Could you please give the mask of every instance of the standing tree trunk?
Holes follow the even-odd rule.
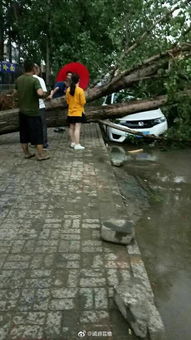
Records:
[[[4,59],[4,20],[3,5],[3,1],[0,1],[0,61],[3,61]],[[3,71],[1,77],[1,81],[3,84],[4,80],[4,76]]]
[[[0,61],[3,61],[4,59],[4,22],[3,7],[3,3],[4,2],[0,1]]]
[[[47,34],[46,41],[46,84],[49,85],[50,81],[50,51],[49,42],[49,38]]]
[[[46,23],[47,27],[46,40],[46,84],[49,85],[50,85],[50,64],[51,46],[51,19],[50,21],[51,13],[51,0],[47,0],[47,12]]]
[[[11,34],[11,30],[9,26],[8,41],[8,54],[9,62],[12,63],[12,43]]]

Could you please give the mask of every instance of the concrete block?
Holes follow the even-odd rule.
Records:
[[[151,340],[167,340],[164,324],[163,323],[160,315],[154,303],[150,303],[149,306],[149,314],[150,316],[148,324],[148,330],[150,337]]]
[[[144,338],[147,336],[147,327],[149,320],[149,311],[147,295],[145,295],[145,290],[141,283],[131,278],[130,280],[123,281],[120,285],[114,288],[114,299],[120,311],[131,327],[137,336]]]
[[[145,289],[145,285],[143,284],[141,279],[132,277],[124,281],[114,288],[114,299],[120,311],[137,336],[141,338],[146,338],[149,332],[150,340],[166,340],[165,329],[159,313],[156,307],[152,298],[152,294],[148,293],[150,291]]]
[[[103,240],[115,243],[128,245],[134,238],[135,234],[133,223],[124,219],[118,220],[120,219],[110,219],[103,222],[101,228],[101,236]]]

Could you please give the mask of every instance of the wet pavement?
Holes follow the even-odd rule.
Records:
[[[123,197],[131,217],[136,223],[136,236],[151,283],[155,296],[155,300],[166,328],[167,336],[167,340],[190,340],[191,336],[191,322],[190,324],[191,313],[191,242],[191,149],[161,151],[148,146],[144,147],[142,152],[129,155],[128,150],[133,149],[139,149],[140,147],[129,145],[121,146],[115,145],[110,146],[111,157],[116,158],[124,162],[122,167],[115,169]],[[134,204],[129,203],[129,195],[134,195]],[[136,205],[136,211],[133,209]]]
[[[136,339],[114,303],[113,296],[113,287],[131,274],[130,261],[126,247],[102,242],[100,238],[100,228],[102,221],[111,217],[116,218],[127,217],[127,213],[121,196],[99,128],[94,124],[88,124],[82,130],[82,142],[87,148],[83,151],[75,151],[69,147],[67,132],[58,135],[49,129],[50,160],[39,162],[34,158],[26,160],[21,152],[17,133],[0,136],[0,300],[0,340],[75,340],[81,337],[87,339],[132,340]]]

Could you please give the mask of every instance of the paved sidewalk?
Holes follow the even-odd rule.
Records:
[[[131,340],[135,339],[113,301],[113,286],[130,275],[128,254],[125,246],[120,246],[100,241],[100,225],[103,220],[111,217],[120,218],[126,217],[126,213],[112,169],[108,155],[98,126],[92,123],[84,126],[82,133],[82,145],[86,146],[85,151],[75,151],[68,147],[67,129],[65,133],[56,133],[49,128],[50,160],[39,162],[34,159],[25,160],[21,152],[17,133],[0,136],[0,294],[0,340],[24,339],[63,340],[81,339],[77,332],[85,331],[84,339]]]

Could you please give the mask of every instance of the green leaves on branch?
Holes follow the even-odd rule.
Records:
[[[96,80],[102,81],[110,76],[114,76],[114,71],[119,73],[142,63],[146,59],[170,49],[173,45],[178,46],[181,42],[191,42],[190,27],[190,1],[186,0],[109,0],[48,0],[44,2],[37,0],[13,0],[11,1],[2,1],[0,11],[4,24],[4,36],[15,41],[20,46],[20,57],[24,58],[28,55],[32,57],[38,62],[44,60],[47,64],[54,78],[59,68],[68,62],[77,61],[84,63],[90,71],[92,84]],[[177,91],[186,88],[190,83],[191,65],[189,59],[185,60],[180,57],[169,57],[170,61],[158,66],[158,71],[151,77],[139,80],[131,86],[130,92],[140,98],[153,97],[157,95],[168,94],[171,104]],[[188,104],[180,102],[175,114],[182,132],[183,123],[189,116]],[[169,118],[173,114],[169,110]],[[184,108],[178,110],[183,104]]]

